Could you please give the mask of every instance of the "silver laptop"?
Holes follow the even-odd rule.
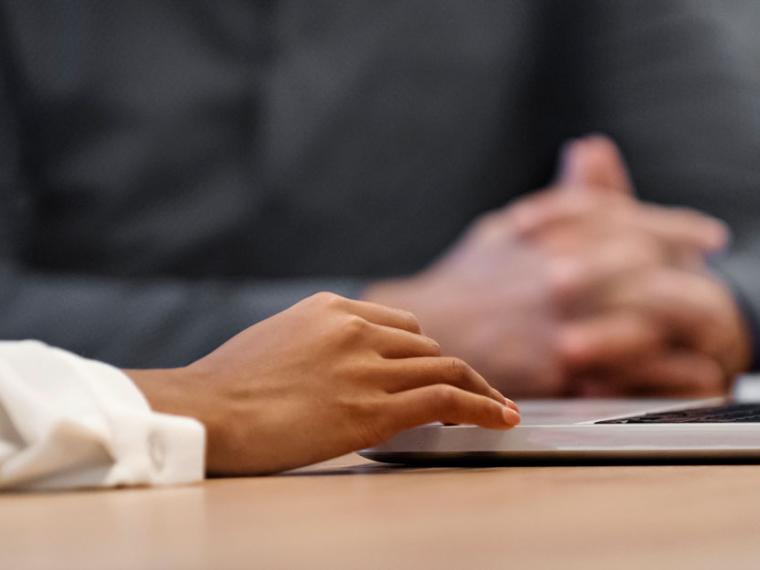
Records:
[[[448,426],[431,424],[403,432],[381,445],[361,451],[361,455],[376,461],[409,464],[437,464],[554,462],[583,461],[760,460],[760,402],[720,399],[705,400],[551,400],[519,402],[523,423],[509,431],[490,430],[466,425]]]

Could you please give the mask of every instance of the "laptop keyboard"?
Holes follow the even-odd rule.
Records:
[[[718,406],[693,408],[678,410],[671,410],[609,420],[594,422],[598,424],[649,424],[672,423],[760,423],[760,402],[756,403],[731,403]]]

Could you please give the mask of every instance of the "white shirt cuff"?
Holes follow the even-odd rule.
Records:
[[[112,366],[80,357],[35,341],[0,342],[0,488],[44,489],[100,486],[161,485],[198,481],[204,477],[205,430],[197,420],[153,412],[142,394],[126,375]]]

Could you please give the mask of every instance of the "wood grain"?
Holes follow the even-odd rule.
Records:
[[[10,569],[43,568],[88,569],[119,568],[263,568],[267,569],[314,568],[688,568],[760,568],[760,466],[637,466],[404,469],[376,466],[354,455],[311,468],[275,477],[210,480],[199,485],[176,488],[0,496],[0,567]]]

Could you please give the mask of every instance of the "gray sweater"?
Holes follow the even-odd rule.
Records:
[[[643,200],[692,206],[728,220],[735,233],[733,251],[715,263],[734,284],[750,319],[760,315],[760,71],[752,43],[760,11],[749,2],[629,1],[351,0],[88,1],[1,0],[0,9],[0,338],[33,337],[120,365],[165,366],[190,361],[238,330],[322,288],[354,296],[369,280],[418,271],[453,242],[473,217],[545,184],[552,177],[557,148],[566,138],[593,131],[607,132],[621,143]]]

